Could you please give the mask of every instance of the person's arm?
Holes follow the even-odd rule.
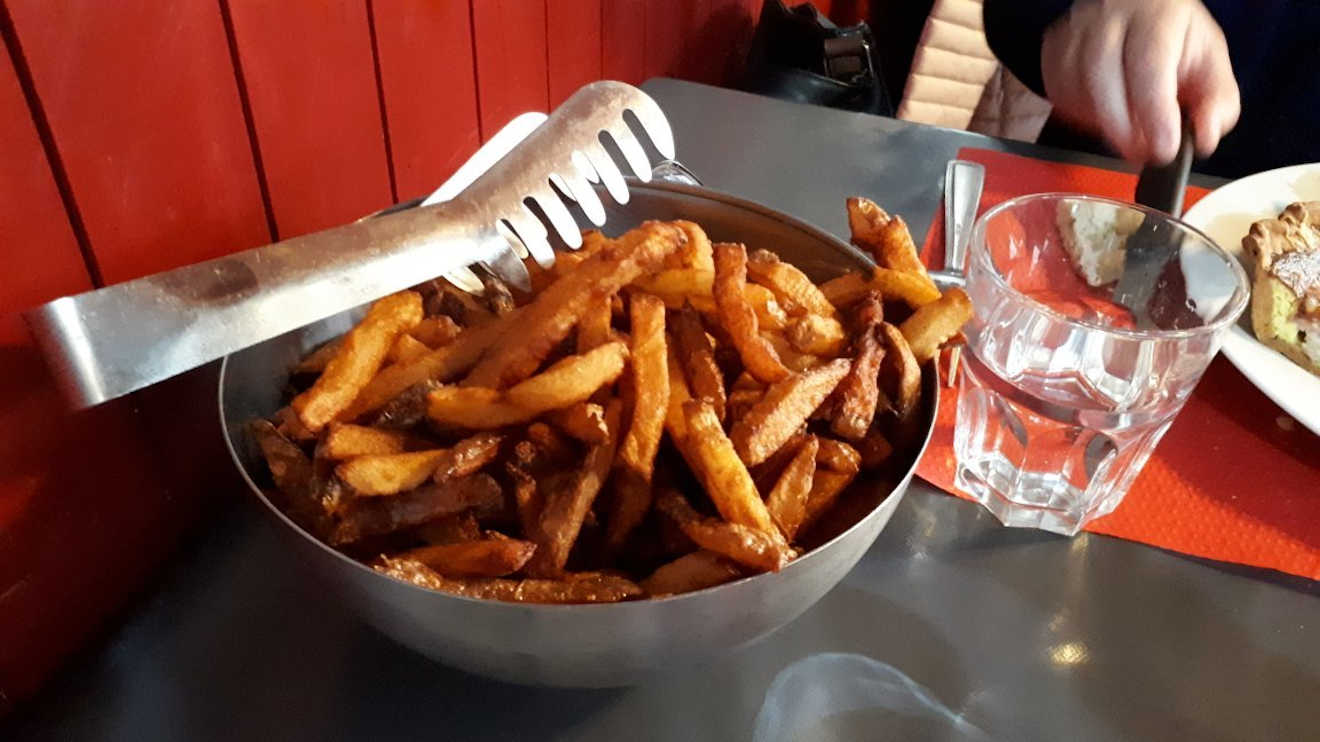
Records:
[[[1074,0],[984,0],[983,7],[984,30],[991,50],[1004,66],[1016,77],[1039,95],[1046,96],[1041,71],[1041,51],[1045,30],[1068,11]]]

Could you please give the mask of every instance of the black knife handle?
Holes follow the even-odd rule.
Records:
[[[1194,138],[1190,123],[1184,122],[1178,155],[1168,164],[1156,166],[1150,165],[1143,168],[1140,174],[1135,193],[1135,203],[1167,213],[1175,217],[1181,216],[1194,150]]]

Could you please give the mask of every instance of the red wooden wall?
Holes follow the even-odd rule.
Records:
[[[333,225],[434,189],[487,137],[518,112],[550,109],[584,83],[604,77],[638,83],[652,76],[671,76],[717,84],[730,81],[745,53],[762,0],[85,0],[0,0],[0,246],[9,269],[0,280],[0,711],[29,693],[146,581],[215,495],[239,493],[218,445],[209,376],[195,375],[76,416],[63,411],[16,313],[52,298]]]

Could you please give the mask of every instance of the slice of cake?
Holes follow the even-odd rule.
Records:
[[[1253,330],[1259,340],[1313,373],[1320,375],[1320,201],[1290,204],[1277,218],[1255,222],[1243,242],[1243,248],[1253,261],[1254,276],[1251,314]]]

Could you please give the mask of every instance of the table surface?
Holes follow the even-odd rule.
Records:
[[[796,622],[712,667],[661,679],[643,687],[598,691],[532,689],[490,682],[439,666],[392,643],[308,585],[252,499],[238,496],[178,556],[153,591],[31,703],[0,725],[0,737],[17,740],[268,739],[299,740],[364,739],[751,740],[759,713],[771,738],[1079,740],[1172,739],[1222,740],[1315,738],[1320,732],[1320,653],[1318,584],[1260,570],[1217,564],[1092,534],[1068,538],[1004,527],[979,508],[916,482],[875,544],[845,580]],[[645,85],[671,118],[682,159],[712,188],[739,194],[846,236],[845,196],[868,194],[921,231],[940,205],[943,167],[965,145],[1113,166],[1113,161],[870,116],[823,109],[659,78]],[[803,725],[774,727],[772,710]]]

